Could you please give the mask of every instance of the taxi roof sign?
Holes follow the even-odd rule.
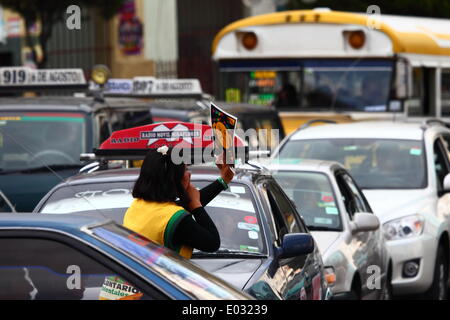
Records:
[[[182,97],[199,96],[203,94],[201,85],[198,79],[160,79],[153,77],[136,77],[132,79],[109,79],[102,90],[101,88],[97,85],[91,82],[91,90],[101,90],[104,96],[109,96],[144,97]]]
[[[156,149],[162,146],[166,146],[183,149],[183,152],[190,152],[191,157],[187,160],[193,163],[201,163],[208,162],[208,159],[213,159],[214,146],[212,126],[194,123],[178,122],[163,122],[127,129],[116,131],[94,151],[96,158],[111,160],[134,160],[143,159],[150,149]],[[243,140],[237,136],[234,137],[236,155],[245,161],[248,160],[248,148]]]
[[[19,90],[42,89],[87,89],[88,84],[81,69],[34,69],[27,67],[0,67],[0,89],[5,90]]]

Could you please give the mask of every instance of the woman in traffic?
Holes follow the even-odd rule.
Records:
[[[193,248],[208,252],[212,252],[218,250],[220,246],[220,238],[217,228],[203,207],[222,191],[228,188],[228,183],[232,180],[234,173],[230,166],[226,164],[218,164],[221,175],[216,181],[199,191],[191,184],[189,172],[185,164],[174,164],[171,159],[172,148],[164,146],[154,150],[150,150],[145,158],[138,178],[135,184],[132,194],[135,199],[126,213],[124,219],[124,226],[156,242],[177,252],[182,256],[189,259],[192,254]]]

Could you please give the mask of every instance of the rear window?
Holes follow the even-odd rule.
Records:
[[[206,210],[218,228],[221,239],[222,249],[235,250],[249,252],[265,253],[266,249],[264,245],[259,216],[255,206],[252,193],[246,185],[237,183],[231,183],[229,190],[223,191],[206,206]],[[124,214],[133,201],[132,190],[135,182],[118,182],[90,184],[61,187],[54,192],[38,212],[49,214],[66,214],[71,213],[84,214],[97,214],[112,219],[122,225]],[[203,181],[192,181],[197,188],[202,188],[212,182]]]
[[[427,182],[425,151],[422,141],[410,140],[375,139],[315,139],[313,140],[291,140],[284,145],[279,154],[279,158],[282,163],[299,161],[301,159],[314,159],[334,161],[341,163],[348,169],[360,187],[364,189],[411,189],[426,188]]]

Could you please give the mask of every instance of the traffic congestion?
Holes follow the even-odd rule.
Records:
[[[121,74],[117,63],[49,67],[1,62],[0,73],[0,300],[412,300],[448,300],[450,277],[450,76],[449,19],[423,18],[385,14],[377,16],[377,28],[366,14],[319,8],[308,10],[281,10],[239,19],[218,29],[211,44],[210,61],[216,68],[215,90],[207,91],[202,77],[165,76],[131,65]],[[121,2],[126,13],[139,7],[129,0]],[[255,304],[260,315],[267,313],[267,306]],[[187,314],[197,314],[189,307]]]

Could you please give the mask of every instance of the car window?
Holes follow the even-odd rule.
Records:
[[[279,158],[281,163],[300,161],[300,159],[316,159],[340,162],[350,173],[362,189],[410,189],[425,188],[427,184],[425,152],[422,141],[418,140],[374,139],[309,139],[307,140],[290,140],[280,149]]]
[[[86,120],[84,115],[80,113],[54,113],[32,112],[0,112],[0,169],[7,171],[10,170],[19,170],[40,167],[46,165],[72,165],[81,164],[79,158],[81,153],[86,152],[87,149],[86,144],[87,140],[86,135]]]
[[[444,148],[442,143],[440,139],[436,139],[434,143],[433,148],[434,165],[437,183],[437,187],[439,191],[443,189],[443,182],[445,177],[449,172],[447,161],[447,160],[444,154]]]
[[[287,227],[287,233],[302,233],[307,232],[303,225],[299,221],[297,217],[298,214],[292,204],[290,199],[286,196],[280,187],[275,183],[268,183],[268,190],[269,198],[271,198],[271,203],[272,211],[277,217],[277,219],[282,220],[281,226],[283,227],[283,225]]]
[[[350,189],[343,178],[341,174],[337,173],[336,176],[336,181],[340,190],[345,207],[350,220],[353,220],[354,215],[357,211],[357,202],[352,193]]]
[[[88,300],[111,299],[112,297],[129,299],[134,298],[139,299],[144,297],[141,290],[120,276],[120,281],[116,273],[79,251],[65,244],[53,240],[37,238],[0,238],[1,257],[0,270],[0,299],[19,299],[23,300],[34,299],[39,300],[43,299],[54,300]]]
[[[281,171],[273,172],[274,177],[283,189],[286,194],[293,200],[297,207],[297,211],[300,213],[309,229],[316,227],[325,227],[337,229],[341,229],[341,221],[339,209],[336,202],[335,195],[330,180],[325,174],[317,172]]]
[[[254,197],[248,186],[238,183],[230,183],[228,189],[223,191],[210,202],[205,208],[218,229],[221,240],[221,249],[237,250],[242,251],[262,253],[266,251],[263,239],[261,220],[259,213],[256,209]],[[194,179],[193,184],[198,188],[202,188],[211,183],[204,181],[195,181]]]
[[[371,213],[371,209],[367,201],[362,193],[359,189],[354,181],[348,173],[343,172],[342,177],[345,182],[349,188],[350,192],[351,192],[353,197],[355,200],[356,212],[362,212]]]

